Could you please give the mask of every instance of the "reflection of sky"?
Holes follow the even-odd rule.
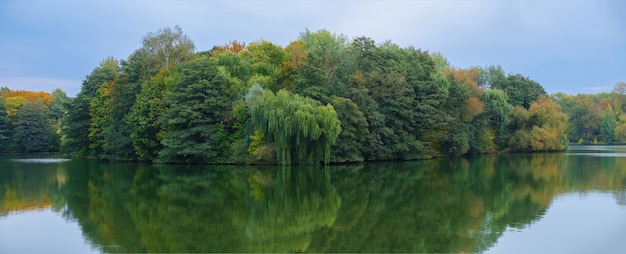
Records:
[[[60,213],[56,213],[50,209],[45,209],[15,214],[10,214],[10,219],[0,218],[0,253],[11,253],[15,254],[26,253],[98,253],[83,238],[81,230],[75,221],[70,222],[63,218]],[[25,239],[33,239],[33,241],[29,241]]]
[[[622,253],[626,252],[626,242],[624,238],[626,234],[626,207],[617,204],[614,196],[610,193],[599,193],[571,193],[556,197],[544,216],[539,220],[523,229],[509,229],[500,237],[495,245],[484,253]]]
[[[587,156],[608,157],[626,157],[626,146],[622,145],[613,145],[609,146],[595,145],[593,146],[570,146],[565,154],[571,156]]]

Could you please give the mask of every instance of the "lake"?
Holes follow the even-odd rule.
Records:
[[[0,253],[225,252],[342,252],[549,253],[622,253],[626,246],[626,146],[575,146],[563,153],[485,155],[472,157],[405,162],[388,162],[320,167],[273,167],[194,165],[159,165],[59,158],[51,155],[0,156]]]

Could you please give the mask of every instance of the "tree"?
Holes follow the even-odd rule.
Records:
[[[529,130],[533,127],[529,125],[530,113],[522,106],[518,105],[513,108],[509,114],[510,123],[508,130],[512,133],[508,141],[508,148],[513,151],[527,151],[530,144],[530,135]]]
[[[484,103],[478,98],[482,95],[482,91],[476,84],[479,73],[476,69],[469,69],[465,70],[449,68],[444,70],[449,86],[447,99],[444,105],[444,109],[449,118],[446,130],[447,134],[443,138],[439,149],[443,154],[457,156],[463,155],[470,150],[470,124],[474,119],[478,115],[484,110]]]
[[[330,161],[331,147],[335,142],[341,130],[340,122],[337,118],[337,114],[332,105],[323,106],[319,101],[293,94],[283,90],[275,94],[268,89],[258,93],[259,88],[253,87],[247,99],[251,114],[251,119],[256,129],[265,134],[266,139],[275,144],[278,162],[283,165],[302,164],[318,164],[322,162],[327,165]]]
[[[115,121],[110,121],[111,103],[112,98],[111,93],[111,88],[115,82],[113,80],[108,82],[103,83],[97,91],[90,103],[90,115],[89,138],[90,143],[89,147],[94,156],[101,158],[108,158],[105,155],[105,148],[111,148],[107,143],[107,139],[110,139],[104,131],[110,123]]]
[[[505,92],[509,99],[509,103],[514,106],[520,105],[527,109],[529,108],[531,102],[536,100],[541,96],[547,96],[547,94],[540,84],[533,80],[520,74],[505,74],[503,70],[500,66],[489,66],[489,67],[481,69],[482,74],[478,83],[480,87],[486,88],[496,88]]]
[[[612,90],[612,92],[618,94],[622,95],[626,95],[626,82],[617,82]]]
[[[165,127],[161,143],[163,147],[156,158],[157,162],[182,163],[199,163],[220,162],[220,158],[227,149],[228,144],[224,137],[224,127],[223,122],[226,112],[230,109],[231,103],[229,96],[226,78],[219,74],[218,67],[215,60],[207,57],[198,57],[198,58],[177,66],[177,74],[179,78],[165,100],[168,110],[160,120]]]
[[[250,72],[252,76],[248,80],[248,88],[255,84],[260,84],[263,88],[271,90],[275,92],[279,90],[280,67],[282,63],[288,60],[288,55],[283,49],[283,48],[265,40],[261,40],[250,44],[247,49],[244,55],[246,60],[250,62]]]
[[[41,99],[34,102],[28,100],[21,108],[15,118],[14,127],[14,141],[19,151],[26,152],[48,152],[58,150],[58,138],[55,134],[48,120],[48,111]]]
[[[15,116],[19,111],[20,107],[27,101],[26,98],[19,96],[13,96],[15,97],[10,97],[4,98],[6,114],[7,120],[12,123]]]
[[[443,110],[443,106],[447,101],[450,93],[451,85],[445,75],[444,70],[438,68],[436,63],[428,53],[418,49],[406,48],[407,60],[404,67],[407,70],[406,79],[410,89],[411,106],[405,114],[409,114],[409,118],[405,118],[404,121],[412,127],[407,133],[417,133],[415,140],[428,149],[424,153],[424,149],[418,153],[420,156],[412,158],[406,156],[405,159],[412,159],[433,156],[435,151],[439,150],[439,142],[446,139],[447,124],[450,120],[450,115]],[[416,113],[407,113],[412,111]],[[407,135],[412,139],[411,135]]]
[[[134,148],[140,160],[151,160],[155,159],[158,153],[162,148],[160,141],[160,134],[165,127],[160,119],[164,116],[167,111],[166,103],[165,101],[177,80],[175,72],[168,69],[164,69],[149,80],[143,85],[141,93],[138,96],[129,114],[127,119],[132,128],[131,137]]]
[[[156,66],[155,70],[158,71],[162,67],[170,67],[191,58],[195,49],[195,46],[191,39],[185,34],[184,34],[179,26],[175,26],[173,29],[168,27],[161,29],[156,33],[150,32],[143,39],[143,47],[150,55],[154,56],[156,62]]]
[[[553,102],[550,98],[542,96],[536,102],[532,102],[528,111],[530,116],[527,124],[532,128],[530,132],[531,133],[530,144],[532,149],[536,151],[547,150],[564,150],[567,146],[567,116],[561,112],[561,107],[557,104]]]
[[[617,126],[617,123],[613,109],[610,104],[609,104],[604,113],[602,119],[602,134],[606,143],[611,143],[615,141],[615,130]]]
[[[295,79],[299,73],[299,66],[306,60],[307,56],[306,47],[305,43],[301,40],[297,40],[292,42],[288,45],[284,49],[288,59],[281,64],[279,68],[279,72],[278,83],[279,87],[286,90],[293,91],[295,87]]]
[[[332,147],[333,151],[331,155],[331,162],[359,162],[365,160],[364,153],[364,144],[369,133],[368,132],[368,124],[366,119],[356,104],[347,98],[335,97],[332,102],[333,108],[336,110],[338,118],[341,124],[341,131],[337,139],[337,141]]]
[[[562,107],[562,111],[567,115],[569,119],[568,136],[573,140],[579,140],[581,139],[589,143],[601,135],[601,131],[602,113],[605,111],[600,111],[597,104],[594,101],[591,95],[585,94],[581,94],[574,96],[570,96],[561,94],[557,94],[557,103]]]
[[[344,87],[337,81],[338,75],[343,67],[347,46],[347,37],[344,35],[339,35],[333,34],[326,30],[320,30],[312,32],[307,29],[299,35],[299,39],[304,42],[306,49],[306,57],[304,62],[300,64],[300,73],[295,79],[295,91],[300,94],[307,96],[325,103],[329,103],[332,95],[344,96],[346,92]]]
[[[514,106],[508,103],[508,98],[506,94],[502,90],[496,89],[489,89],[484,92],[483,100],[485,104],[485,107],[483,113],[488,120],[491,127],[498,131],[499,136],[503,136],[506,129],[510,122],[509,115]]]
[[[94,107],[101,107],[101,113],[104,117],[100,130],[102,139],[101,152],[99,156],[104,159],[131,160],[136,159],[136,155],[133,147],[131,138],[132,128],[127,118],[128,115],[136,101],[137,96],[140,92],[143,83],[155,74],[151,70],[146,67],[155,56],[148,55],[145,50],[137,50],[126,60],[121,61],[120,74],[115,80],[106,84],[102,84],[104,90],[99,99],[101,103]]]
[[[12,145],[13,133],[13,129],[10,123],[8,122],[6,114],[4,97],[0,96],[0,153],[9,151],[10,145]]]
[[[50,94],[51,100],[49,108],[50,116],[51,120],[55,121],[59,121],[62,118],[65,111],[65,105],[67,105],[70,101],[70,99],[64,91],[59,88],[57,88]]]
[[[86,77],[82,84],[81,90],[76,97],[69,102],[67,106],[67,111],[62,120],[63,124],[61,131],[63,138],[62,150],[66,152],[71,152],[76,153],[80,156],[94,156],[90,150],[90,142],[89,138],[91,121],[90,110],[90,104],[100,86],[104,83],[114,80],[119,74],[119,62],[113,58],[107,58]]]
[[[626,142],[626,116],[624,115],[620,115],[619,120],[615,128],[614,134],[615,132],[615,137],[616,141],[622,143]]]
[[[247,92],[248,88],[247,82],[251,76],[251,65],[248,60],[243,58],[240,54],[236,54],[232,52],[225,52],[219,54],[213,58],[217,58],[217,63],[220,67],[220,70],[225,73],[223,75],[227,77],[230,89],[229,93],[234,97],[241,97]]]
[[[497,84],[501,83],[506,82],[506,75],[504,71],[501,66],[497,65],[497,66],[492,65],[484,68],[479,68],[481,74],[478,82],[478,86],[486,90],[491,89],[493,84]]]

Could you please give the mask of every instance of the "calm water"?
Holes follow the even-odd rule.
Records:
[[[88,160],[64,160],[50,156],[0,157],[0,253],[77,253],[156,252],[413,252],[546,253],[623,253],[626,246],[626,147],[615,146],[605,147],[572,147],[567,153],[505,155],[398,163],[379,163],[321,168],[296,167],[292,168],[259,167],[155,165],[135,163],[111,163]]]

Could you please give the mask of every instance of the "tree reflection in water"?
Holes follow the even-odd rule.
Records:
[[[0,162],[0,210],[5,216],[34,207],[53,207],[68,219],[78,222],[85,237],[102,252],[455,252],[481,252],[494,245],[507,228],[523,228],[540,219],[556,197],[564,193],[598,191],[611,193],[618,204],[625,206],[626,157],[575,156],[559,153],[541,154],[490,155],[477,157],[407,162],[392,162],[322,167],[273,167],[182,165],[156,165],[136,163],[107,163],[85,160],[76,160],[24,170],[17,162]]]

